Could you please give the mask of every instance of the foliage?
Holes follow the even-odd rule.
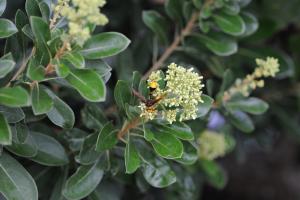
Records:
[[[129,185],[146,196],[156,196],[149,191],[150,187],[164,188],[164,199],[198,199],[200,195],[199,188],[206,182],[218,189],[225,187],[227,178],[226,173],[215,159],[232,151],[244,133],[252,133],[261,118],[267,123],[270,113],[260,118],[252,115],[262,115],[268,110],[270,78],[262,82],[261,78],[278,75],[278,79],[288,78],[294,75],[293,62],[288,56],[274,49],[254,49],[248,41],[264,40],[269,30],[260,30],[257,17],[248,10],[257,4],[250,5],[251,0],[167,0],[157,9],[142,11],[139,3],[126,2],[139,8],[130,15],[135,32],[127,35],[95,26],[107,24],[107,18],[98,8],[105,11],[104,0],[83,1],[73,0],[26,0],[25,11],[18,9],[13,20],[0,18],[0,38],[5,40],[4,54],[0,59],[0,193],[8,200],[66,199],[70,200],[89,199],[121,199],[123,193]],[[116,30],[128,11],[121,2],[117,1],[123,12],[118,12],[112,8],[106,10],[111,24],[107,29]],[[272,111],[287,126],[292,126],[279,109]],[[8,1],[0,0],[0,14],[4,13]],[[90,6],[95,6],[90,10],[86,9]],[[107,4],[115,4],[113,0]]]

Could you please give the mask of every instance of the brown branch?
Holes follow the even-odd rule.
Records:
[[[130,122],[118,132],[117,136],[120,141],[126,133],[131,129],[137,127],[140,122],[140,117],[138,117],[136,118]]]
[[[157,70],[161,68],[164,63],[176,49],[180,44],[183,38],[191,33],[192,30],[198,18],[199,14],[198,12],[194,12],[190,20],[188,22],[185,28],[181,31],[179,35],[175,37],[174,41],[171,44],[162,55],[156,63],[154,63],[152,67],[144,74],[143,78],[144,80],[147,79],[152,72]]]
[[[36,49],[37,48],[33,47],[28,57],[25,59],[24,60],[22,64],[14,75],[7,84],[6,87],[9,87],[11,84],[11,82],[15,81],[26,68],[27,64],[31,57],[35,54]]]

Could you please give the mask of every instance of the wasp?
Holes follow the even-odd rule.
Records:
[[[163,96],[157,97],[153,97],[153,93],[159,86],[159,85],[156,81],[152,81],[148,83],[148,84],[150,91],[150,99],[147,99],[138,92],[137,91],[133,89],[133,93],[136,97],[140,99],[140,101],[144,103],[148,109],[148,111],[152,111],[155,110],[154,106],[160,101],[163,99]]]

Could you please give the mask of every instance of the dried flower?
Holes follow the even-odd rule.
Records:
[[[241,93],[245,97],[249,96],[250,92],[255,89],[264,87],[264,80],[262,80],[262,78],[273,77],[279,72],[279,66],[278,59],[273,58],[271,57],[267,57],[266,60],[258,59],[256,59],[256,63],[258,66],[253,73],[246,76],[243,80],[239,79],[237,79],[234,85],[229,90],[224,93],[224,100],[228,101],[231,97],[231,96],[237,93]]]
[[[200,158],[202,159],[213,160],[219,157],[221,157],[225,155],[227,150],[227,143],[224,135],[216,132],[206,130],[206,131],[203,132],[198,139],[199,148],[198,149],[198,153]]]
[[[157,99],[161,98],[162,99],[157,103],[165,108],[160,112],[163,119],[167,120],[170,123],[176,121],[176,117],[179,116],[179,121],[194,119],[197,117],[198,104],[203,102],[201,98],[203,85],[202,82],[203,77],[197,73],[193,72],[193,68],[187,69],[172,62],[168,67],[165,78],[162,78],[162,75],[160,71],[152,72],[147,82],[149,87],[153,87],[152,84],[156,83],[161,80],[165,81],[165,85],[162,89],[160,85],[156,85],[156,89],[150,94]],[[142,109],[141,117],[149,115],[147,109]],[[139,108],[143,108],[142,103]],[[153,115],[151,112],[151,118]],[[158,107],[156,105],[155,109]],[[152,113],[153,107],[151,111]]]

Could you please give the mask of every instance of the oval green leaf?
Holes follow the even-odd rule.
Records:
[[[5,153],[1,153],[3,154],[0,157],[0,193],[2,193],[6,199],[11,200],[38,200],[38,193],[36,185],[33,179],[30,174],[26,171],[24,167],[16,161],[16,160]]]
[[[38,152],[36,156],[30,159],[40,164],[47,166],[60,166],[65,165],[69,162],[68,157],[63,147],[58,141],[51,137],[47,135],[36,132],[31,132],[32,135],[37,144],[38,148]]]
[[[138,154],[133,142],[129,139],[127,143],[126,144],[125,153],[124,158],[125,156],[125,163],[126,173],[131,174],[135,172],[140,166],[141,165],[141,161]]]
[[[31,98],[33,113],[36,115],[44,114],[51,110],[52,106],[53,106],[53,102],[51,98],[45,90],[45,88],[36,83],[37,84],[34,84],[31,95]]]
[[[243,132],[248,133],[252,132],[254,129],[254,125],[251,119],[246,113],[239,111],[232,111],[234,112],[229,112],[229,119],[232,124],[238,129]]]
[[[3,145],[10,145],[12,142],[12,135],[11,130],[6,119],[3,114],[0,114],[0,144]]]
[[[20,107],[27,106],[30,104],[30,100],[28,92],[26,90],[19,86],[15,86],[17,87],[7,88],[1,88],[0,91],[0,104],[1,104],[12,107]]]
[[[0,60],[0,78],[3,78],[4,77],[10,72],[14,69],[15,64],[16,63],[11,60]]]
[[[237,100],[228,102],[225,104],[226,108],[232,110],[232,111],[236,110],[240,110],[248,113],[257,115],[262,114],[267,111],[268,107],[269,108],[268,104],[264,101],[260,99],[253,97],[250,98]]]
[[[94,71],[92,70],[85,70],[75,69],[71,71],[70,72],[70,73],[66,78],[70,85],[76,89],[81,95],[82,96],[89,101],[94,102],[101,102],[105,100],[106,92],[106,88],[101,76]]]
[[[115,129],[114,128],[111,122],[105,124],[103,128],[101,130],[98,136],[96,146],[96,151],[101,152],[105,150],[106,150],[110,149],[114,147],[118,141],[117,136],[117,130]]]
[[[114,32],[105,32],[107,33],[102,33],[94,36],[89,39],[85,44],[81,53],[85,58],[92,59],[96,59],[108,57],[115,55],[123,51],[127,48],[130,43],[130,40],[122,34]]]
[[[17,32],[18,32],[18,30],[14,23],[13,23],[9,20],[1,18],[0,21],[0,39],[2,38],[6,38],[11,36]]]
[[[222,31],[230,35],[234,36],[238,36],[243,35],[246,30],[246,26],[244,20],[238,15],[230,15],[223,12],[213,15],[213,18],[215,22]]]

